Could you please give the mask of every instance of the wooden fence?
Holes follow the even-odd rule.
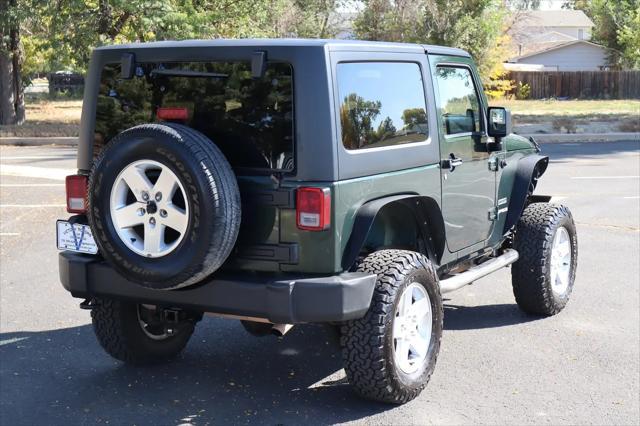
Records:
[[[529,98],[534,99],[557,98],[600,99],[640,99],[640,70],[633,71],[577,71],[573,72],[551,71],[511,71],[509,78],[517,83],[521,82],[530,86],[531,90]]]

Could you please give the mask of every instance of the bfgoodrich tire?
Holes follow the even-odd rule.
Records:
[[[566,206],[544,203],[532,203],[525,209],[517,225],[513,247],[519,252],[519,260],[512,265],[512,280],[513,290],[517,303],[521,309],[528,313],[547,316],[555,315],[565,307],[570,297],[574,284],[577,265],[578,250],[576,228],[570,211]]]
[[[429,259],[418,253],[401,250],[381,250],[366,257],[359,267],[359,271],[376,274],[377,282],[370,308],[362,319],[347,322],[342,328],[343,361],[348,380],[356,392],[363,397],[383,402],[404,403],[414,399],[424,389],[434,370],[439,350],[443,325],[443,310],[438,280]]]
[[[108,299],[97,299],[91,313],[94,332],[100,344],[106,352],[116,359],[131,364],[140,365],[156,363],[173,359],[184,349],[194,330],[195,318],[184,318],[171,326],[171,333],[167,333],[165,325],[158,321],[151,321],[154,312],[141,305]]]
[[[128,129],[116,136],[102,151],[92,170],[89,185],[89,206],[88,219],[102,254],[123,276],[143,286],[158,289],[173,289],[198,283],[218,269],[230,254],[238,234],[241,216],[240,195],[235,176],[228,162],[213,142],[197,131],[178,124],[145,124]]]

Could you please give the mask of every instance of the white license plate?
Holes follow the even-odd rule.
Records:
[[[57,248],[60,250],[65,250],[83,253],[95,254],[99,251],[89,226],[81,224],[72,224],[63,220],[58,220],[56,223],[57,239]]]

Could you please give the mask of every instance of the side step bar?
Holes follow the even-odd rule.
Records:
[[[440,280],[440,289],[442,294],[457,290],[477,280],[498,270],[499,269],[510,265],[518,260],[519,256],[518,251],[511,249],[507,249],[501,256],[488,260],[481,264],[474,266],[467,270],[458,274],[456,274],[446,279]]]

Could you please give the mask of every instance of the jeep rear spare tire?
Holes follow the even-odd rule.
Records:
[[[199,132],[185,126],[176,124],[145,124],[128,129],[116,136],[104,149],[94,165],[89,184],[89,222],[102,254],[123,276],[143,286],[158,289],[171,289],[187,286],[201,281],[219,268],[231,252],[238,234],[241,214],[239,190],[235,176],[228,161],[214,143]]]

